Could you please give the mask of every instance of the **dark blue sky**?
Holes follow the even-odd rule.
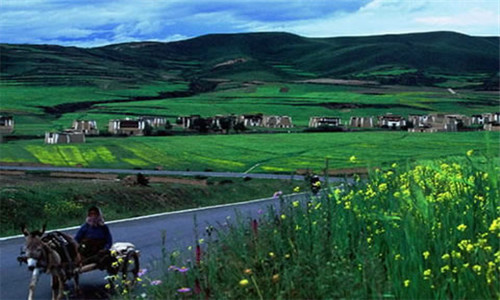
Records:
[[[275,31],[284,31],[311,37],[349,36],[446,30],[460,32],[472,35],[500,35],[499,22],[500,4],[495,0],[288,0],[108,0],[1,0],[0,5],[0,42],[7,43],[54,44],[90,47],[116,43],[147,40],[168,42],[213,33],[225,33]]]

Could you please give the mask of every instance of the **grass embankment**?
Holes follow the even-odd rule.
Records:
[[[41,175],[33,175],[23,181],[12,177],[3,177],[0,191],[0,236],[16,235],[20,233],[20,224],[26,224],[30,227],[36,228],[46,222],[49,229],[80,225],[86,215],[87,209],[94,204],[101,207],[105,215],[106,221],[176,210],[271,197],[275,191],[280,190],[291,192],[293,185],[305,183],[275,180],[217,179],[208,178],[206,186],[179,184],[166,184],[150,183],[149,187],[135,185],[129,186],[119,182],[105,181],[75,180],[46,178]]]
[[[472,160],[468,159],[429,161],[406,167],[394,165],[388,170],[375,172],[366,184],[360,183],[345,190],[331,188],[325,194],[306,203],[286,203],[254,220],[243,220],[226,228],[217,228],[217,240],[210,239],[198,248],[191,248],[190,259],[183,261],[177,252],[167,258],[163,278],[142,276],[142,286],[135,296],[153,299],[377,299],[385,298],[406,299],[497,299],[500,295],[499,274],[500,259],[499,174],[498,165],[481,158]]]
[[[325,166],[325,157],[329,158],[330,169],[387,165],[391,162],[402,162],[460,155],[471,149],[481,152],[499,148],[500,134],[497,132],[457,132],[425,134],[387,131],[382,132],[312,133],[190,136],[110,138],[88,138],[86,144],[73,144],[45,145],[43,141],[23,140],[0,144],[0,161],[5,162],[43,163],[55,166],[78,166],[100,168],[136,168],[153,169],[160,166],[167,170],[203,170],[244,172],[255,166],[252,172],[293,172],[298,169],[312,169],[318,172]],[[348,161],[353,154],[359,159],[355,165]]]

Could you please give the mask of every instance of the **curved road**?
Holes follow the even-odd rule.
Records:
[[[169,251],[180,249],[185,249],[189,246],[195,244],[195,235],[202,239],[205,235],[205,227],[209,224],[223,223],[229,220],[235,220],[237,211],[241,212],[242,217],[257,217],[259,209],[265,211],[269,205],[279,206],[279,200],[268,198],[240,203],[174,212],[143,217],[128,220],[108,222],[115,241],[126,241],[134,243],[141,252],[141,267],[146,267],[153,259],[161,257],[162,239],[162,232],[166,233],[166,243],[165,248]],[[28,294],[28,285],[31,274],[27,269],[26,265],[19,266],[16,259],[25,239],[21,236],[0,239],[0,300],[11,300],[26,299]],[[106,273],[99,271],[92,271],[81,275],[80,282],[83,293],[77,298],[74,294],[69,295],[71,299],[106,299],[107,297],[104,287]],[[49,275],[42,275],[35,292],[35,299],[50,299],[51,295]],[[285,201],[296,200],[305,201],[309,196],[303,193],[284,196]],[[62,230],[74,235],[77,228],[69,228]],[[196,216],[198,227],[194,227],[194,216]]]

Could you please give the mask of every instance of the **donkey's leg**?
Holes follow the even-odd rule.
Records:
[[[52,273],[51,280],[52,298],[52,300],[57,300],[57,291],[59,288],[59,280],[57,275],[53,274]]]
[[[33,300],[34,298],[34,294],[35,288],[39,278],[39,270],[40,269],[36,268],[33,270],[32,277],[30,282],[29,289],[28,300]]]
[[[77,295],[77,297],[80,293],[79,282],[79,274],[76,272],[75,271],[73,279],[74,283],[75,295]]]
[[[60,300],[64,298],[64,286],[65,280],[64,273],[62,272],[58,272],[57,281],[58,279],[58,293],[57,300]]]

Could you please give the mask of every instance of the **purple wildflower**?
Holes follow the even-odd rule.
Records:
[[[262,214],[263,214],[263,210],[262,209],[258,209],[257,212],[259,215]]]
[[[150,284],[154,286],[160,285],[162,282],[161,280],[152,280]]]
[[[179,273],[184,273],[190,270],[188,269],[190,268],[188,268],[184,266],[180,268],[177,268],[177,271],[181,272]]]
[[[147,273],[149,271],[146,269],[140,269],[137,275],[139,277],[141,277]]]
[[[185,293],[190,292],[191,290],[191,288],[184,287],[176,290],[178,291],[176,292]]]
[[[178,269],[179,268],[173,265],[172,265],[168,267],[168,270],[171,271],[177,271]]]

